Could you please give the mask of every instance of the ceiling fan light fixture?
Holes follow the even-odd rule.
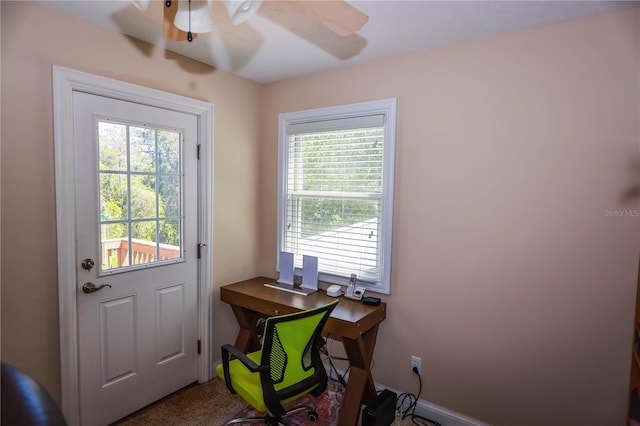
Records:
[[[233,25],[238,25],[244,22],[252,16],[254,15],[257,10],[262,4],[263,0],[222,0],[225,6],[229,17]]]
[[[205,33],[213,31],[214,27],[214,22],[210,13],[208,1],[204,0],[181,0],[178,4],[178,9],[174,21],[174,25],[179,29],[186,32],[199,33]]]
[[[131,0],[132,4],[141,11],[146,11],[148,8],[150,0]]]

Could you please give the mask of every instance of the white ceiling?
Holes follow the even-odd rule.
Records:
[[[217,26],[213,33],[201,34],[192,42],[167,42],[162,39],[162,1],[153,1],[147,12],[141,12],[128,1],[49,1],[44,3],[76,16],[257,82],[266,83],[405,53],[417,52],[429,49],[590,16],[639,5],[639,1],[397,1],[390,0],[348,1],[369,16],[369,22],[356,35],[341,37],[287,6],[273,1],[265,0],[258,13],[239,26],[232,26],[221,3],[213,0],[210,6]]]

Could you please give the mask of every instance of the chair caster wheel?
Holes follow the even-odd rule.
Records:
[[[313,422],[317,421],[319,417],[317,412],[313,411],[309,411],[308,413],[308,417],[309,421]]]

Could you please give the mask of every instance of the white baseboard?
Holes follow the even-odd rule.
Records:
[[[469,426],[492,426],[489,424],[481,421],[464,415],[425,400],[419,399],[414,413],[419,416],[424,417],[430,420],[438,422],[442,426],[458,426],[462,425]],[[376,383],[376,389],[379,391],[386,389],[396,393],[399,396],[404,392]]]
[[[481,421],[464,415],[425,400],[418,400],[414,414],[438,422],[442,426],[492,426],[489,424]],[[384,389],[394,392],[399,396],[406,391],[400,391],[376,382],[375,386],[378,393]],[[339,374],[343,376],[346,381],[348,378],[348,372],[345,377],[345,371],[337,370]],[[333,377],[329,366],[325,365],[327,370],[327,374]]]

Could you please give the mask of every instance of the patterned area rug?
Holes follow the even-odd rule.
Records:
[[[344,389],[338,382],[329,381],[326,389],[317,399],[310,395],[306,395],[284,406],[286,410],[303,405],[314,407],[319,417],[317,421],[312,423],[308,420],[308,415],[306,410],[286,417],[285,421],[288,425],[293,426],[307,425],[322,426],[337,425],[338,414],[342,405]],[[246,407],[235,414],[232,418],[248,417],[263,416],[265,413],[256,412],[252,407]]]

